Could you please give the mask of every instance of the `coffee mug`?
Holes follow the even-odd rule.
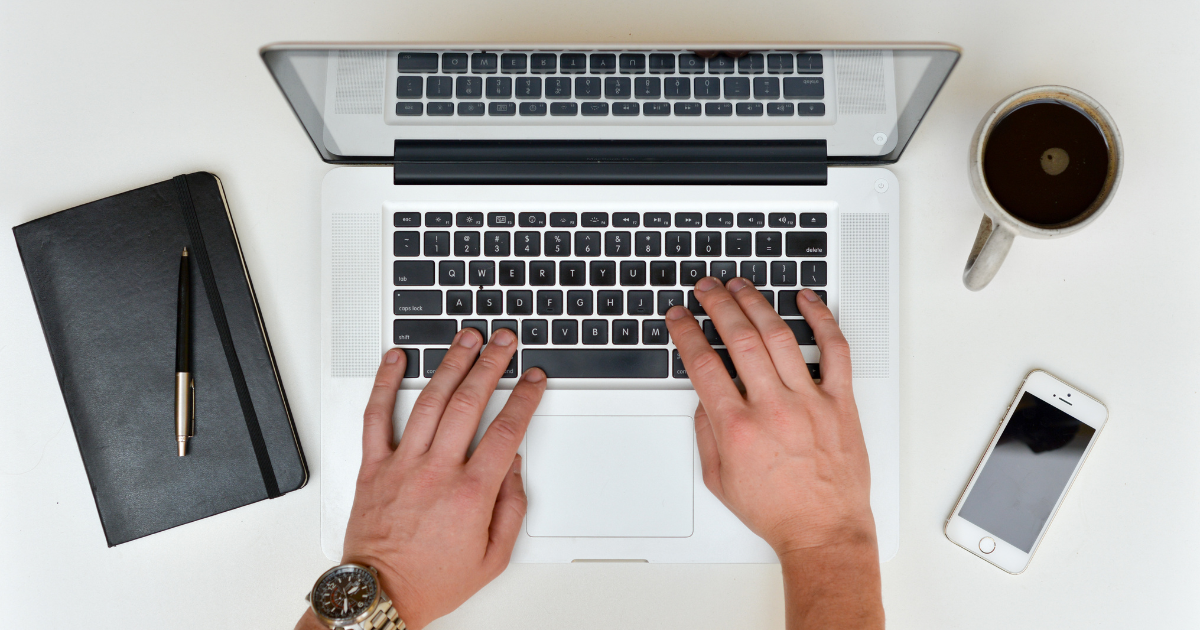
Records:
[[[1120,137],[1112,118],[1095,100],[1076,90],[1060,86],[1039,86],[1014,93],[994,106],[977,128],[970,147],[969,172],[973,192],[985,212],[962,277],[965,287],[977,292],[993,279],[1017,235],[1039,238],[1054,238],[1074,233],[1096,220],[1111,200],[1121,176],[1124,157]]]

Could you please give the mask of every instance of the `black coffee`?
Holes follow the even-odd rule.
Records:
[[[983,169],[986,183],[993,196],[1005,210],[1028,223],[1045,226],[1067,223],[1085,213],[1103,189],[1108,170],[1109,152],[1102,131],[1088,116],[1071,106],[1057,102],[1036,101],[1011,111],[994,127],[987,141],[983,158]]]

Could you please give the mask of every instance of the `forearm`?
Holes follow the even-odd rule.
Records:
[[[784,552],[780,558],[784,580],[787,626],[788,630],[815,629],[884,629],[884,614],[881,597],[881,582],[877,543],[873,535],[833,546]]]
[[[295,627],[295,630],[328,630],[325,626],[319,622],[311,608],[310,607],[303,615]]]

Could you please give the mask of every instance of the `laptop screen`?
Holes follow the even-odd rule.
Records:
[[[390,164],[397,140],[548,140],[821,141],[830,163],[891,163],[898,159],[960,55],[958,48],[942,45],[848,47],[831,45],[767,44],[739,46],[739,51],[629,46],[532,47],[414,46],[398,45],[331,46],[273,45],[262,49],[263,59],[324,161],[332,163]]]

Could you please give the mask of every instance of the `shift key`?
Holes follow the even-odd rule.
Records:
[[[394,323],[394,344],[424,345],[450,345],[457,331],[457,322],[452,319],[396,319]]]
[[[417,260],[415,261],[394,261],[393,267],[394,273],[394,285],[399,286],[434,286],[434,262],[427,260]]]
[[[429,316],[442,314],[442,290],[396,290],[394,294],[394,314],[398,316]]]

